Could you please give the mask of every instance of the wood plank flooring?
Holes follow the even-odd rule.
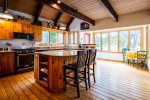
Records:
[[[93,83],[91,88],[86,91],[84,87],[84,83],[82,84],[80,89],[81,93],[81,98],[77,98],[76,89],[77,88],[69,87],[68,85],[68,88],[66,92],[57,94],[53,94],[48,92],[36,83],[33,76],[33,72],[29,72],[10,76],[6,77],[0,78],[0,100],[72,100],[70,99],[77,100],[150,100],[150,73],[145,71],[140,70],[126,64],[115,62],[105,61],[99,60],[97,61],[96,70],[96,83],[91,82]],[[92,78],[91,76],[91,80],[93,80]]]

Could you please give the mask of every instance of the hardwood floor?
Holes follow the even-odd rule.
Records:
[[[33,72],[29,72],[11,76],[0,78],[0,100],[68,100],[72,99],[77,100],[150,100],[150,76],[149,72],[142,71],[130,66],[126,64],[115,62],[103,61],[99,60],[101,61],[97,61],[96,72],[96,83],[92,84],[92,88],[87,91],[86,91],[84,87],[84,82],[81,86],[81,98],[77,98],[76,89],[72,87],[68,87],[67,91],[63,93],[59,94],[53,94],[48,92],[36,83],[33,76]]]

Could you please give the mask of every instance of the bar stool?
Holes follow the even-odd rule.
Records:
[[[80,95],[79,83],[83,81],[85,82],[86,91],[87,89],[87,80],[86,71],[87,73],[86,69],[88,54],[87,56],[88,51],[86,50],[84,51],[78,51],[77,54],[78,58],[77,56],[77,62],[75,63],[69,64],[64,66],[64,89],[66,92],[67,84],[73,86],[77,88],[77,93],[79,99]],[[74,74],[73,76],[69,76],[70,73],[74,73]],[[67,78],[69,79],[71,80],[67,80]],[[82,73],[80,73],[81,71]],[[83,72],[82,71],[83,69]],[[72,82],[73,81],[75,82]]]
[[[89,89],[91,87],[90,80],[90,76],[92,75],[94,80],[94,84],[96,82],[95,77],[95,62],[96,54],[97,50],[95,49],[93,49],[89,50],[89,54],[88,52],[89,56],[88,54],[88,59],[87,63],[88,61],[87,66],[88,72],[87,70],[88,77],[88,81]],[[89,72],[92,70],[92,73]],[[92,64],[92,68],[90,67]]]

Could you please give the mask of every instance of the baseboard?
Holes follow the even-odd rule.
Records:
[[[110,61],[117,62],[121,62],[123,61],[117,60],[107,59],[99,58],[95,58],[98,60]]]

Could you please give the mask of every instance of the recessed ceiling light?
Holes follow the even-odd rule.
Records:
[[[62,2],[59,0],[57,0],[57,3],[60,4]]]

